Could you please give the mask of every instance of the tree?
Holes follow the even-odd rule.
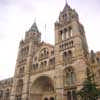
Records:
[[[87,76],[84,82],[83,83],[83,88],[79,91],[78,91],[77,95],[79,95],[82,99],[83,100],[97,100],[100,95],[100,90],[96,88],[96,85],[94,79],[94,75],[89,69],[88,67],[86,70],[86,74]]]

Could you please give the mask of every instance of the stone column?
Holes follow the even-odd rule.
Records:
[[[32,40],[29,45],[29,54],[27,59],[27,63],[25,67],[25,73],[24,82],[23,91],[23,95],[22,96],[23,100],[29,100],[29,89],[30,75],[30,68],[32,61],[32,43],[33,45]]]

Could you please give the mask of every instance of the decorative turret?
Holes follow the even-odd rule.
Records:
[[[77,12],[73,9],[71,9],[69,5],[67,4],[69,3],[66,3],[64,8],[62,12],[61,12],[59,16],[59,20],[60,24],[62,24],[70,22],[74,19],[78,19],[77,20],[79,19],[78,16]]]
[[[72,63],[73,59],[79,59],[81,57],[87,57],[88,53],[88,48],[86,39],[85,34],[84,28],[82,24],[80,23],[79,18],[77,12],[73,9],[66,3],[64,9],[60,13],[59,17],[59,21],[55,23],[55,39],[56,51],[58,51],[58,53],[56,52],[58,54],[55,54],[60,56],[62,57],[57,57],[56,60],[58,61],[55,61],[59,63],[57,63],[58,65],[61,61],[66,60],[67,64],[70,63]]]
[[[26,97],[28,97],[28,96],[27,90],[29,86],[28,82],[29,84],[29,78],[30,66],[32,66],[32,62],[31,64],[34,55],[35,53],[38,49],[39,45],[41,42],[41,33],[40,33],[36,24],[37,23],[33,23],[33,24],[29,30],[25,33],[25,39],[21,40],[20,42],[18,54],[16,65],[15,75],[13,85],[11,100],[18,100],[19,98],[23,98],[23,100],[27,100]],[[27,93],[23,95],[22,93]],[[27,88],[24,88],[25,87]]]
[[[26,32],[25,37],[26,42],[28,39],[28,41],[31,40],[39,42],[41,41],[41,34],[38,29],[36,22],[34,22],[30,29]]]
[[[36,23],[35,21],[31,27],[28,32],[33,32],[38,33],[39,31]]]

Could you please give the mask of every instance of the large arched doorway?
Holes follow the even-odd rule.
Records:
[[[47,76],[41,76],[39,77],[33,82],[30,93],[30,100],[51,100],[50,97],[54,97],[54,88],[53,81],[51,80],[52,79]]]

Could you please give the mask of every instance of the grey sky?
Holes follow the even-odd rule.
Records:
[[[42,34],[42,40],[49,42],[53,44],[54,42],[54,23],[57,19],[61,10],[62,10],[65,4],[65,0],[0,0],[0,79],[1,79],[9,77],[13,75],[16,61],[17,54],[19,42],[24,36],[26,30],[27,31],[33,23],[35,18],[38,25],[39,29]],[[68,4],[73,8],[75,8],[78,13],[80,18],[80,22],[84,25],[86,33],[89,49],[93,49],[96,51],[100,50],[100,45],[99,47],[100,39],[100,32],[99,28],[100,24],[100,0],[68,0]],[[47,27],[45,34],[45,23]]]

